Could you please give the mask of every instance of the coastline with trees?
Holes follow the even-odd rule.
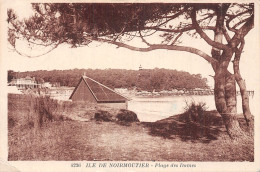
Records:
[[[200,74],[191,74],[187,72],[167,69],[160,69],[155,69],[132,70],[120,69],[84,69],[62,70],[57,70],[47,71],[41,70],[37,71],[17,72],[9,70],[8,75],[9,81],[14,78],[24,78],[28,76],[35,77],[36,81],[40,81],[49,82],[53,84],[58,82],[60,86],[75,87],[77,84],[80,77],[84,74],[111,88],[126,88],[131,90],[135,88],[138,91],[147,91],[151,92],[155,91],[157,92],[165,90],[171,90],[176,89],[180,90],[187,89],[193,89],[197,88],[204,89],[209,89],[209,86],[207,84],[207,79],[202,77]]]

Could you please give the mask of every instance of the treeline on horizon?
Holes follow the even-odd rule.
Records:
[[[177,89],[189,89],[200,88],[204,89],[209,87],[207,84],[207,79],[202,77],[200,74],[191,74],[187,72],[167,69],[162,69],[156,68],[154,69],[133,70],[119,69],[82,69],[60,70],[54,70],[50,71],[44,70],[21,72],[17,72],[10,70],[8,72],[8,79],[9,83],[13,78],[23,78],[27,76],[35,77],[37,83],[47,82],[54,83],[60,83],[60,87],[61,86],[75,87],[78,83],[81,76],[85,74],[87,76],[109,87],[114,88],[126,88],[131,89],[136,88],[137,90],[154,91],[168,90]]]

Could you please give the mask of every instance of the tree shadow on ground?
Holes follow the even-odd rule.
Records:
[[[222,135],[225,131],[221,116],[216,112],[218,111],[207,111],[200,122],[188,121],[185,114],[182,114],[174,116],[161,120],[154,122],[145,122],[141,123],[146,127],[149,128],[149,133],[150,135],[163,137],[168,139],[172,139],[179,138],[184,141],[187,141],[208,143],[213,140],[217,140],[218,136],[222,133]]]

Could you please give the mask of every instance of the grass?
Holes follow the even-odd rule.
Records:
[[[187,123],[183,114],[177,115],[160,121],[148,123],[133,123],[127,126],[118,124],[113,122],[96,122],[93,118],[95,112],[101,109],[109,111],[112,115],[119,111],[117,109],[102,107],[92,104],[77,104],[69,102],[59,105],[61,113],[56,113],[65,117],[50,121],[45,121],[41,127],[30,126],[28,116],[30,113],[28,98],[22,96],[18,98],[13,95],[9,95],[9,108],[8,117],[9,121],[8,130],[9,160],[85,160],[92,161],[96,160],[103,161],[124,161],[128,160],[139,161],[150,161],[154,160],[159,161],[254,161],[254,149],[253,138],[248,137],[241,140],[232,141],[226,133],[220,117],[215,111],[208,112],[205,115],[204,125],[199,125],[195,123]],[[82,118],[88,119],[88,123],[72,119],[68,117],[78,115]]]

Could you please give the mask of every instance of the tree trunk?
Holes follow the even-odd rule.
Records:
[[[213,66],[215,73],[214,82],[215,80],[214,92],[215,98],[215,102],[217,110],[220,114],[222,116],[223,122],[230,137],[235,138],[242,136],[242,131],[239,125],[237,118],[236,119],[237,111],[236,86],[235,77],[227,69],[229,63],[232,57],[232,50],[224,50],[222,54],[220,49],[213,47],[211,53],[213,58],[219,61],[219,63],[217,66]],[[220,6],[221,9],[216,12],[217,13],[216,28],[214,38],[214,42],[222,43],[223,36],[223,32],[222,32],[224,24],[224,20],[226,12],[228,8],[224,6]]]
[[[249,127],[250,131],[252,131],[253,127],[252,117],[249,105],[249,98],[246,87],[246,83],[245,82],[241,76],[239,67],[239,63],[240,59],[241,51],[237,53],[236,52],[235,58],[233,62],[233,66],[235,78],[238,85],[239,86],[242,100],[242,106],[243,114],[247,124]]]
[[[222,67],[218,67],[214,78],[215,82],[214,94],[215,96],[215,102],[217,110],[220,114],[222,116],[223,122],[226,128],[229,135],[232,139],[240,137],[244,134],[240,127],[236,116],[237,115],[236,102],[237,102],[236,97],[236,84],[234,75],[231,74],[226,68]]]
[[[235,76],[237,82],[239,86],[242,100],[242,106],[243,114],[247,123],[248,126],[251,125],[252,119],[252,117],[249,105],[249,97],[247,91],[245,82],[242,78],[240,74],[241,73],[236,73]]]

